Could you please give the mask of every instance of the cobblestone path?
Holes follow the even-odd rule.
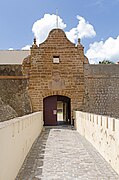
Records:
[[[42,133],[40,137],[38,137],[30,151],[16,179],[17,180],[119,180],[119,176],[102,157],[90,143],[86,141],[84,137],[80,136],[80,135],[77,131],[73,130],[70,128],[62,128],[55,127],[57,128],[46,128]]]

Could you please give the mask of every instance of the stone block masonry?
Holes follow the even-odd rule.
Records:
[[[21,65],[0,65],[0,76],[22,76],[22,74]]]
[[[31,49],[31,55],[28,59],[28,60],[25,59],[22,66],[24,74],[27,75],[29,72],[29,86],[28,88],[29,94],[31,98],[33,109],[33,111],[38,111],[43,109],[43,99],[48,96],[57,95],[67,96],[67,97],[71,98],[71,109],[80,109],[83,101],[84,91],[85,91],[84,86],[84,66],[85,58],[84,54],[83,47],[80,43],[76,46],[68,40],[65,34],[62,30],[58,29],[55,29],[50,32],[48,37],[45,42],[44,42],[38,46],[36,44],[36,40],[34,43]],[[56,57],[59,62],[54,62]]]
[[[27,79],[15,79],[11,78],[13,79],[0,79],[0,89],[1,87],[0,94],[1,100],[7,105],[11,106],[15,111],[18,116],[23,116],[23,115],[31,113],[31,106],[29,96],[27,92]],[[7,112],[4,112],[4,120],[6,120],[6,116],[5,113]]]
[[[26,114],[28,114],[32,112],[30,99],[27,91],[28,79],[28,78],[22,75],[21,65],[1,65],[0,68],[0,121],[4,121],[18,116],[22,116]]]
[[[104,65],[100,64],[98,65],[86,65],[84,66],[85,82],[85,103],[83,111],[88,112],[105,115],[117,118],[119,117],[119,65]]]
[[[76,110],[82,110],[86,112],[94,113],[99,114],[106,115],[117,118],[119,117],[119,76],[119,65],[105,65],[101,64],[95,65],[90,65],[87,59],[84,54],[84,49],[79,40],[77,45],[70,42],[67,38],[64,32],[60,29],[53,29],[49,34],[47,39],[42,43],[38,46],[36,43],[36,39],[34,39],[34,43],[31,48],[29,55],[23,61],[22,65],[0,65],[0,94],[1,102],[2,102],[14,109],[9,110],[16,116],[16,115],[20,116],[41,110],[43,110],[43,99],[49,96],[57,95],[61,96],[65,96],[71,99],[71,111]],[[9,119],[8,115],[4,120]],[[1,113],[4,111],[2,109]]]
[[[87,59],[84,54],[83,46],[81,45],[79,40],[77,46],[69,41],[63,31],[59,29],[53,29],[49,34],[49,35],[45,42],[44,42],[38,46],[36,44],[36,39],[31,49],[31,55],[23,60],[22,68],[24,75],[29,75],[29,80],[28,91],[31,98],[32,103],[33,111],[43,110],[43,99],[48,96],[58,95],[70,97],[71,101],[71,111],[76,110],[81,110],[93,113],[111,116],[112,117],[119,117],[119,90],[119,65],[105,65],[101,64],[95,65],[90,65]],[[53,62],[56,57],[59,62]]]

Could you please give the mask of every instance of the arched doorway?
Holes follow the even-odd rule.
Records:
[[[67,96],[53,95],[55,96],[50,96],[43,99],[43,109],[44,121],[44,125],[49,126],[54,126],[64,124],[71,124],[71,102],[70,98],[66,97]]]

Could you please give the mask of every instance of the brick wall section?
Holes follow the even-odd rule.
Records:
[[[85,65],[84,71],[85,75],[85,105],[83,110],[86,112],[96,113],[97,114],[108,115],[114,117],[119,117],[119,65],[106,65],[101,64],[97,65]]]
[[[45,42],[39,45],[39,47],[35,44],[32,46],[31,51],[31,57],[30,57],[27,62],[26,59],[23,63],[23,70],[24,74],[28,72],[28,65],[30,69],[29,72],[30,76],[29,81],[29,92],[32,102],[33,109],[34,111],[38,111],[43,109],[43,98],[53,95],[59,95],[66,96],[70,98],[71,98],[71,109],[81,109],[82,101],[83,103],[84,89],[84,61],[87,60],[84,55],[83,47],[80,43],[80,41],[76,48],[76,46],[67,39],[65,34],[62,30],[58,29],[55,29],[50,32],[48,37]],[[60,58],[60,63],[58,64],[54,64],[53,61],[53,56],[59,56]],[[30,58],[30,66],[29,64],[29,60]]]

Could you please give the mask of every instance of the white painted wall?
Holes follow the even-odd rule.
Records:
[[[29,54],[30,56],[30,50],[0,50],[0,64],[22,64],[22,63],[25,57],[26,58]]]
[[[75,126],[78,132],[88,140],[98,151],[112,167],[119,175],[119,119],[110,118],[110,117],[92,114],[78,111],[76,111],[74,112],[75,120]]]
[[[42,112],[37,112],[32,114],[17,118],[8,121],[2,122],[0,124],[0,180],[15,180],[15,178],[22,164],[32,145],[36,138],[38,137],[42,130],[43,126],[43,119]]]

